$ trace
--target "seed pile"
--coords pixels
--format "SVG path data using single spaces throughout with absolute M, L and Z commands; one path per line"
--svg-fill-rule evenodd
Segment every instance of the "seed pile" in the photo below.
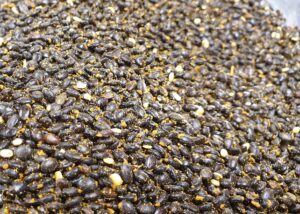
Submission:
M 251 213 L 266 212 L 300 213 L 300 82 L 299 29 L 284 26 L 283 18 L 259 0 L 147 0 L 143 1 L 93 0 L 80 1 L 76 0 L 59 1 L 55 0 L 11 0 L 0 3 L 0 210 L 5 213 L 140 213 L 144 214 L 183 213 Z

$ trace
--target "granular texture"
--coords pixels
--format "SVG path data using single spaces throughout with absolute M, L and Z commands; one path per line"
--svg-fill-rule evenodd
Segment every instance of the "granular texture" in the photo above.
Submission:
M 202 213 L 300 213 L 300 82 L 299 29 L 285 26 L 283 18 L 259 0 L 63 0 L 6 0 L 0 4 L 0 213 L 97 213 L 104 214 L 123 213 L 127 214 Z

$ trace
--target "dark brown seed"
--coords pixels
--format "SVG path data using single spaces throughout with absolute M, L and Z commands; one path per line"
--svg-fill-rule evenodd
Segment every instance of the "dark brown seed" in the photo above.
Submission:
M 56 145 L 60 143 L 61 142 L 59 137 L 51 133 L 48 133 L 44 135 L 43 138 L 44 142 L 51 145 Z

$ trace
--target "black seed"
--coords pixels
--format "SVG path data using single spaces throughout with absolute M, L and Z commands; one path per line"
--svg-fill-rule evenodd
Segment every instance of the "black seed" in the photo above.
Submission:
M 123 165 L 119 168 L 121 169 L 121 174 L 122 178 L 124 181 L 124 182 L 129 184 L 132 183 L 133 179 L 133 175 L 132 168 L 130 165 Z
M 56 159 L 52 158 L 47 158 L 49 159 L 44 160 L 41 165 L 41 168 L 42 172 L 46 173 L 50 173 L 55 171 L 58 165 L 58 163 Z
M 90 192 L 96 189 L 97 185 L 96 187 L 96 183 L 94 179 L 90 178 L 83 177 L 81 178 L 80 178 L 77 184 L 79 188 L 83 190 L 85 192 Z
M 155 207 L 151 204 L 145 203 L 138 206 L 138 211 L 143 214 L 153 214 L 155 211 Z
M 121 213 L 128 214 L 133 214 L 137 213 L 136 209 L 132 203 L 128 201 L 124 200 L 121 203 L 120 201 L 119 208 L 121 212 Z
M 18 147 L 15 152 L 17 158 L 18 158 L 24 161 L 28 160 L 31 156 L 32 152 L 32 150 L 30 146 L 26 145 L 22 145 Z

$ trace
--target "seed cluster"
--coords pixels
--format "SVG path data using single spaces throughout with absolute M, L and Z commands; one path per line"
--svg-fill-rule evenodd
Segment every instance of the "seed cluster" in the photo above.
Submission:
M 5 0 L 0 6 L 0 213 L 124 213 L 128 214 L 201 213 L 300 213 L 300 58 L 299 29 L 285 26 L 283 18 L 260 0 L 148 0 L 142 1 L 120 0 Z

